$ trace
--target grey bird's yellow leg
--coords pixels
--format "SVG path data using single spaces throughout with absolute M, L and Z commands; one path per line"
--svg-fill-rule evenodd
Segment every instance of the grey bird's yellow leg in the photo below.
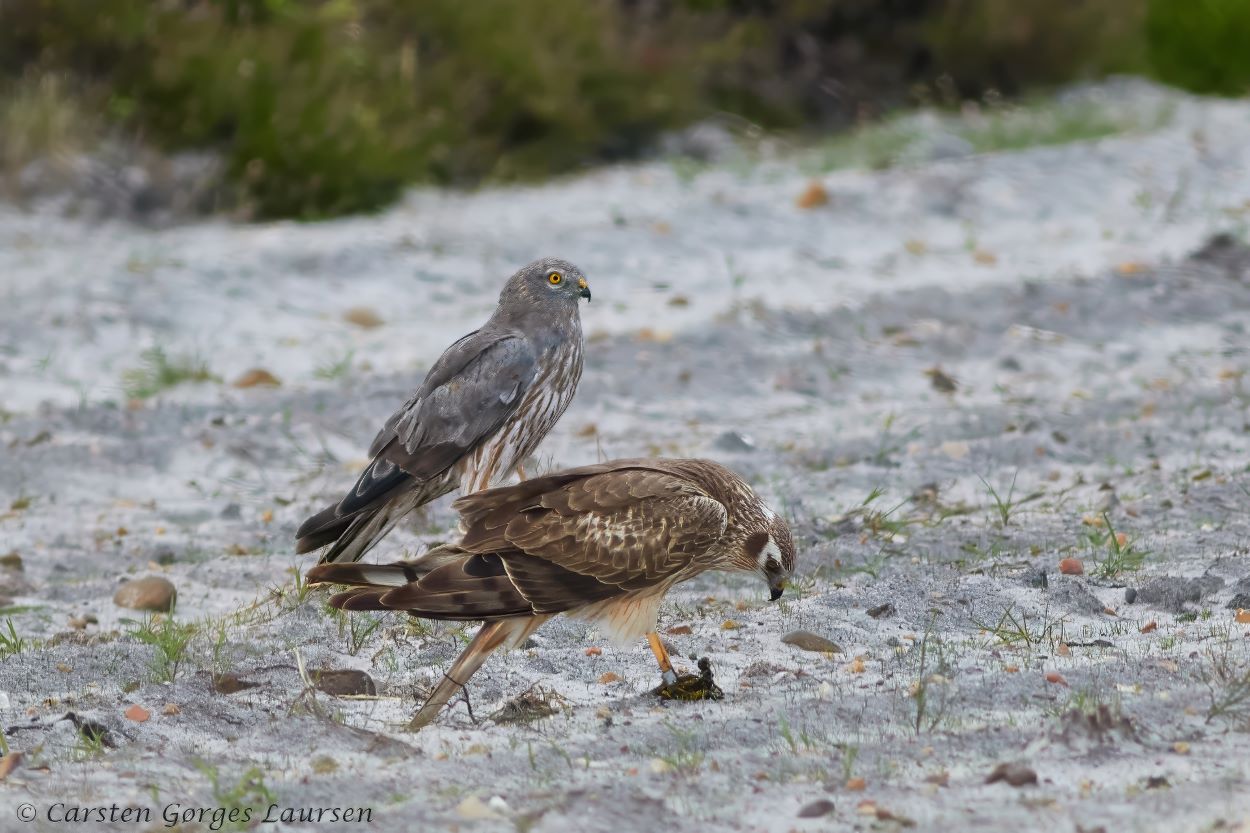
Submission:
M 723 692 L 714 682 L 710 662 L 707 658 L 700 659 L 698 665 L 700 671 L 698 675 L 678 675 L 657 632 L 649 632 L 647 637 L 662 673 L 662 684 L 651 692 L 665 699 L 691 701 L 708 699 L 719 700 L 723 698 Z

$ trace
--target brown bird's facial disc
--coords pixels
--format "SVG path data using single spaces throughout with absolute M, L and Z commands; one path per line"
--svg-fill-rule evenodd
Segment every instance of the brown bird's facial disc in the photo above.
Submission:
M 757 571 L 769 586 L 771 600 L 775 601 L 782 595 L 789 571 L 784 568 L 782 550 L 768 531 L 757 531 L 749 536 L 744 544 L 744 549 L 755 565 Z

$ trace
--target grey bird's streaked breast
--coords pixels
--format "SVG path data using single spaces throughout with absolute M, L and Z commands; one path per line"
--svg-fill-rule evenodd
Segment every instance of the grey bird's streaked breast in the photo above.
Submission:
M 558 421 L 573 400 L 583 368 L 581 328 L 573 337 L 564 339 L 553 349 L 546 353 L 532 385 L 515 413 L 490 440 L 480 446 L 460 464 L 460 490 L 467 494 L 487 488 L 503 480 L 534 451 L 539 443 Z

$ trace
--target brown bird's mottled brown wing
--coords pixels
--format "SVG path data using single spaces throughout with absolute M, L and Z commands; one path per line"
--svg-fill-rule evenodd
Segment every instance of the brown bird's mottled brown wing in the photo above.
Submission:
M 726 507 L 681 473 L 665 469 L 659 461 L 637 460 L 583 467 L 460 498 L 454 505 L 461 513 L 465 532 L 460 546 L 469 551 L 481 553 L 515 551 L 624 590 L 639 589 L 662 581 L 697 560 L 723 535 L 728 520 Z M 519 562 L 517 570 L 510 570 L 519 581 L 521 569 L 529 569 L 529 562 Z
M 655 469 L 648 461 L 621 461 L 586 467 L 470 495 L 456 502 L 467 531 L 454 550 L 464 555 L 455 559 L 441 553 L 439 566 L 416 577 L 409 566 L 394 566 L 394 583 L 363 575 L 364 565 L 343 565 L 339 570 L 361 570 L 361 581 L 351 581 L 349 575 L 311 572 L 308 579 L 359 585 L 335 598 L 336 605 L 349 609 L 398 609 L 429 618 L 474 620 L 562 612 L 669 581 L 697 563 L 726 530 L 726 507 L 680 474 Z

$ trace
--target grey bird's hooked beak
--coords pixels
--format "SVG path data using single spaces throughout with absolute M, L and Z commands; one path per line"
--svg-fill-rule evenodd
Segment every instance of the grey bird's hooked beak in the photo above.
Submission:
M 589 302 L 592 296 L 588 283 L 585 278 L 579 278 L 578 281 L 579 293 L 580 297 L 584 298 Z

